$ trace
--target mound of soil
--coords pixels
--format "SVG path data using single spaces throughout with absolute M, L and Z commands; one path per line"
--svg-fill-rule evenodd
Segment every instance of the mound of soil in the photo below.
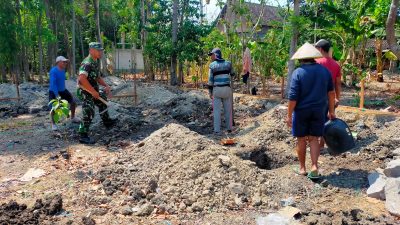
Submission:
M 29 208 L 24 204 L 19 204 L 14 201 L 10 201 L 9 203 L 5 203 L 0 206 L 0 224 L 46 224 L 51 220 L 51 216 L 58 214 L 62 211 L 62 199 L 61 195 L 57 194 L 44 200 L 40 199 L 37 199 L 33 207 Z

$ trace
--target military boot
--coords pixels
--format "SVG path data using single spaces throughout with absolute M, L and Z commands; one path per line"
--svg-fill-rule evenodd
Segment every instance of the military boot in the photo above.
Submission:
M 80 135 L 79 142 L 83 144 L 94 144 L 95 142 L 95 140 L 93 138 L 89 137 L 87 133 L 81 133 Z
M 118 120 L 119 119 L 109 119 L 105 121 L 103 121 L 103 123 L 106 128 L 110 128 L 116 124 Z

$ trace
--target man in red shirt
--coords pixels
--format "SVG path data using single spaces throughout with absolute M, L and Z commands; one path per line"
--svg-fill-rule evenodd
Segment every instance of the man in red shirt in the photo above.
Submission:
M 330 56 L 329 51 L 331 47 L 330 43 L 326 40 L 324 39 L 320 39 L 315 45 L 316 48 L 320 51 L 324 58 L 320 58 L 316 59 L 317 63 L 324 66 L 326 68 L 330 71 L 335 89 L 335 106 L 337 107 L 338 104 L 340 99 L 341 85 L 341 69 L 339 64 L 331 57 Z
M 331 47 L 331 46 L 330 42 L 324 39 L 320 39 L 315 45 L 315 46 L 321 53 L 323 57 L 321 58 L 316 59 L 316 62 L 321 65 L 328 69 L 331 74 L 335 90 L 335 108 L 338 106 L 340 98 L 341 86 L 341 69 L 339 64 L 330 56 L 329 51 Z M 322 137 L 320 143 L 321 148 L 323 148 L 325 144 L 324 140 Z

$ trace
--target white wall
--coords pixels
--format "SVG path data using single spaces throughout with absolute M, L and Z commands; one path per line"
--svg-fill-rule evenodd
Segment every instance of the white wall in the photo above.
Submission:
M 115 50 L 112 55 L 113 55 L 113 66 L 114 70 L 118 71 L 121 70 L 131 70 L 136 69 L 136 71 L 143 71 L 144 69 L 143 54 L 141 49 L 115 49 Z

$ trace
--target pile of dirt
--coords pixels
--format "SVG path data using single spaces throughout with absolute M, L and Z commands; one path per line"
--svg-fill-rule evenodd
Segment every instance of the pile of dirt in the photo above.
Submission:
M 285 195 L 285 187 L 287 182 L 294 182 L 290 187 L 295 187 L 297 178 L 284 178 L 283 185 L 277 177 L 279 173 L 271 170 L 260 169 L 256 164 L 270 165 L 274 168 L 283 164 L 276 165 L 270 162 L 271 158 L 265 154 L 265 149 L 261 151 L 246 158 L 243 152 L 236 148 L 227 148 L 215 143 L 211 140 L 178 124 L 169 124 L 151 135 L 142 142 L 126 149 L 113 163 L 104 166 L 104 168 L 96 173 L 95 178 L 101 185 L 104 194 L 118 198 L 123 196 L 124 208 L 117 212 L 121 213 L 127 208 L 139 215 L 149 215 L 154 211 L 161 213 L 166 212 L 172 214 L 183 212 L 217 211 L 229 209 L 236 209 L 248 207 L 270 208 L 272 204 Z M 271 195 L 277 190 L 281 190 L 282 194 Z M 296 188 L 292 191 L 297 192 Z
M 345 210 L 341 210 L 334 212 L 327 210 L 316 209 L 310 212 L 303 213 L 301 220 L 302 223 L 309 224 L 317 225 L 328 224 L 363 224 L 367 225 L 382 224 L 393 224 L 396 222 L 391 218 L 384 216 L 375 217 L 359 209 Z
M 9 203 L 5 203 L 0 206 L 0 224 L 52 224 L 53 216 L 59 214 L 62 210 L 62 199 L 61 195 L 57 194 L 43 200 L 41 199 L 37 199 L 33 207 L 29 208 L 24 204 L 19 204 L 14 201 L 10 201 Z

